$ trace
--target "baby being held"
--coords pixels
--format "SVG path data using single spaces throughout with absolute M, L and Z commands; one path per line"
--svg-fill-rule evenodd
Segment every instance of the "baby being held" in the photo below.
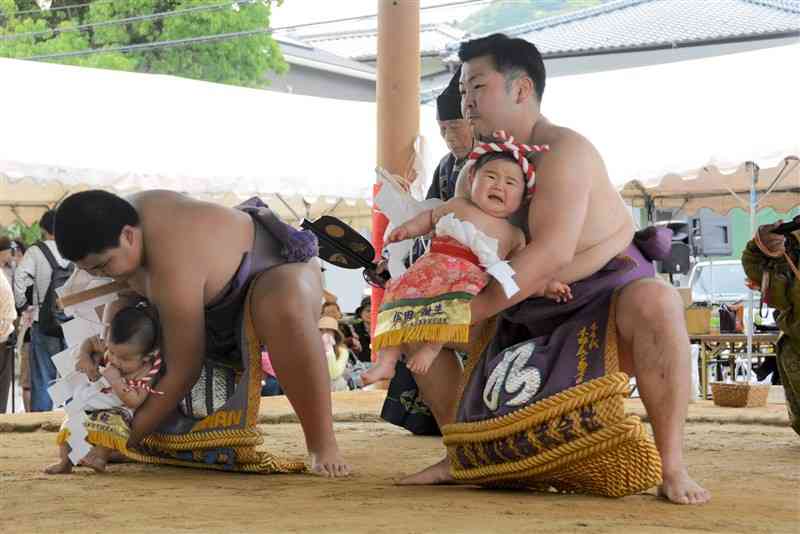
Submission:
M 120 410 L 130 419 L 133 413 L 145 400 L 150 393 L 161 394 L 152 388 L 160 370 L 161 362 L 158 347 L 158 323 L 151 308 L 142 303 L 136 306 L 124 308 L 118 311 L 112 320 L 104 341 L 95 335 L 82 343 L 75 370 L 85 373 L 92 383 L 104 376 L 109 386 L 91 394 L 86 401 L 86 411 L 111 410 Z M 79 463 L 100 472 L 104 471 L 113 449 L 95 445 Z M 61 443 L 59 447 L 60 461 L 47 467 L 44 471 L 49 474 L 70 473 L 73 466 L 68 456 L 70 449 L 68 443 Z
M 409 369 L 416 374 L 425 374 L 445 343 L 468 343 L 470 322 L 470 300 L 486 286 L 492 276 L 500 282 L 508 297 L 519 290 L 512 277 L 514 273 L 505 260 L 526 246 L 523 231 L 509 222 L 508 218 L 518 210 L 526 194 L 533 192 L 534 178 L 533 166 L 528 157 L 547 148 L 517 144 L 505 138 L 501 141 L 478 145 L 469 156 L 460 178 L 469 180 L 469 198 L 453 198 L 435 209 L 425 211 L 392 231 L 387 239 L 387 244 L 428 234 L 434 232 L 429 251 L 400 277 L 389 281 L 379 313 L 372 350 L 379 350 L 378 362 L 361 377 L 365 383 L 393 378 L 396 363 L 405 352 Z M 571 295 L 568 285 L 551 280 L 543 295 L 558 301 L 568 300 Z

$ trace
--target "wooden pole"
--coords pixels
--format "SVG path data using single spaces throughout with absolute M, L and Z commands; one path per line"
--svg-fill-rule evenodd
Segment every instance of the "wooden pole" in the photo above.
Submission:
M 85 302 L 110 294 L 129 289 L 129 285 L 127 280 L 119 280 L 97 287 L 66 295 L 58 300 L 58 304 L 62 309 L 71 306 Z
M 391 173 L 404 176 L 413 153 L 413 145 L 419 131 L 420 91 L 420 0 L 378 0 L 377 89 L 377 164 Z M 372 242 L 379 256 L 383 247 L 383 238 L 388 222 L 385 216 L 373 207 Z M 377 312 L 383 295 L 382 290 L 372 289 L 372 330 L 376 325 Z M 373 196 L 378 193 L 377 183 L 373 189 Z M 373 352 L 372 359 L 377 357 Z

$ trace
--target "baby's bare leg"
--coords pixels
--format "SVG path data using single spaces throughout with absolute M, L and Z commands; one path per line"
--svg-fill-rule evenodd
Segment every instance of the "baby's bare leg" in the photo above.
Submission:
M 426 343 L 416 343 L 411 345 L 411 354 L 406 363 L 409 370 L 416 374 L 426 374 L 431 365 L 441 350 L 443 346 L 442 344 Z
M 64 443 L 59 445 L 60 461 L 48 466 L 43 470 L 47 474 L 70 474 L 73 466 L 68 456 L 70 450 L 68 444 Z
M 79 465 L 90 467 L 97 472 L 105 472 L 106 466 L 113 451 L 108 448 L 100 446 L 94 446 L 84 458 L 79 463 Z
M 361 375 L 362 382 L 366 385 L 382 380 L 389 380 L 394 377 L 396 364 L 399 360 L 402 352 L 401 347 L 386 347 L 380 349 L 377 360 L 372 367 Z

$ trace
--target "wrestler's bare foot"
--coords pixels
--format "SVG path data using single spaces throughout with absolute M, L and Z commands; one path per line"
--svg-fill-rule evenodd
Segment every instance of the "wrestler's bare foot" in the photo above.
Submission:
M 309 462 L 310 466 L 309 470 L 312 474 L 329 478 L 346 477 L 351 475 L 351 468 L 342 458 L 337 446 L 334 445 L 331 450 L 321 452 L 317 454 L 312 452 L 309 456 Z
M 403 478 L 396 483 L 399 485 L 432 485 L 455 484 L 456 482 L 453 478 L 450 469 L 449 459 L 445 458 L 443 460 L 426 468 L 419 472 Z
M 662 485 L 658 489 L 658 496 L 668 500 L 673 503 L 678 504 L 701 504 L 710 501 L 711 496 L 709 492 L 703 488 L 693 480 L 685 469 L 681 469 L 672 474 L 664 473 Z
M 102 447 L 94 446 L 89 452 L 79 463 L 79 465 L 92 468 L 94 471 L 100 473 L 105 472 L 111 451 Z
M 68 460 L 62 460 L 58 462 L 48 466 L 44 469 L 44 473 L 52 475 L 57 474 L 68 474 L 72 472 L 72 463 Z

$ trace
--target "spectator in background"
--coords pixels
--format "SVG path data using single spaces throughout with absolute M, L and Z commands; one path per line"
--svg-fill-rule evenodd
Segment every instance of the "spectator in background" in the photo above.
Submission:
M 22 399 L 25 412 L 31 412 L 31 390 L 30 367 L 30 338 L 31 340 L 30 328 L 32 320 L 32 311 L 29 307 L 17 308 L 19 318 L 17 325 L 16 336 L 23 336 L 23 344 L 13 343 L 18 347 L 19 361 L 19 380 L 22 391 Z M 21 262 L 27 250 L 26 246 L 21 239 L 14 239 L 11 244 L 11 249 L 13 252 L 8 273 L 9 275 L 9 281 L 13 289 L 13 273 Z M 31 285 L 26 292 L 26 301 L 32 301 L 32 294 L 33 288 Z M 11 338 L 8 343 L 12 343 Z
M 31 389 L 31 411 L 48 411 L 52 409 L 52 401 L 47 391 L 47 387 L 57 376 L 56 368 L 51 360 L 52 356 L 60 352 L 66 348 L 63 336 L 49 335 L 42 331 L 39 324 L 40 305 L 44 300 L 51 283 L 53 270 L 42 247 L 46 247 L 58 265 L 65 268 L 71 263 L 64 259 L 58 251 L 54 239 L 55 212 L 51 210 L 44 214 L 39 223 L 45 238 L 41 243 L 29 248 L 16 269 L 14 276 L 14 295 L 17 308 L 25 308 L 29 303 L 33 305 L 33 324 L 31 328 L 31 352 L 30 357 Z M 31 303 L 26 300 L 26 292 L 29 287 L 33 287 Z
M 359 361 L 367 363 L 371 363 L 371 341 L 370 334 L 371 312 L 371 297 L 367 296 L 362 299 L 359 307 L 355 311 L 356 319 L 353 324 L 352 328 L 354 336 L 358 338 L 361 350 L 355 354 Z
M 13 272 L 15 261 L 15 253 L 16 243 L 6 236 L 0 236 L 0 268 L 8 281 L 9 281 L 9 284 L 13 284 Z
M 338 322 L 340 331 L 344 338 L 344 342 L 351 351 L 356 355 L 360 353 L 362 349 L 358 336 L 354 334 L 353 329 L 346 323 L 342 321 L 343 315 L 337 302 L 333 301 L 323 303 L 321 315 L 323 317 L 330 317 L 334 319 Z
M 773 232 L 780 222 L 760 226 L 752 240 L 748 242 L 742 256 L 742 263 L 749 282 L 754 286 L 762 289 L 762 298 L 775 308 L 776 322 L 782 333 L 777 345 L 776 357 L 777 367 L 786 397 L 786 404 L 791 424 L 796 433 L 800 433 L 800 229 L 786 236 Z M 800 215 L 794 219 L 800 223 Z
M 7 405 L 11 382 L 14 351 L 13 345 L 7 343 L 9 337 L 14 330 L 14 322 L 17 318 L 17 314 L 14 301 L 14 297 L 11 285 L 5 275 L 0 274 L 0 413 L 5 413 Z
M 261 395 L 262 397 L 283 395 L 283 392 L 277 379 L 276 374 L 272 366 L 269 354 L 266 350 L 262 350 L 261 357 L 261 365 L 263 373 Z
M 343 337 L 339 329 L 339 324 L 337 320 L 331 317 L 324 316 L 319 319 L 318 325 L 324 349 L 331 381 L 331 391 L 345 391 L 349 389 L 344 375 L 347 367 L 350 352 L 345 345 Z

